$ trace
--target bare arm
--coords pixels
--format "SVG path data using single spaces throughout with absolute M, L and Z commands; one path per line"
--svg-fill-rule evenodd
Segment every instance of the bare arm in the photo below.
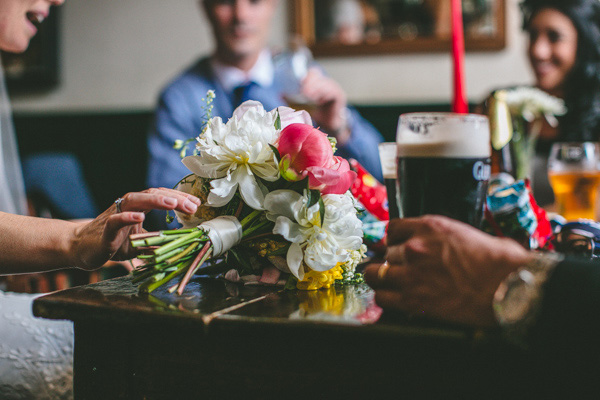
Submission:
M 126 194 L 123 198 L 121 213 L 117 214 L 115 204 L 93 220 L 77 222 L 19 216 L 0 212 L 0 274 L 37 272 L 70 267 L 75 267 L 89 270 L 98 268 L 110 259 L 119 260 L 135 257 L 133 249 L 129 246 L 128 237 L 131 233 L 143 232 L 142 223 L 145 218 L 145 212 L 155 209 L 171 210 L 175 209 L 187 213 L 194 213 L 200 202 L 196 197 L 175 190 L 161 188 Z

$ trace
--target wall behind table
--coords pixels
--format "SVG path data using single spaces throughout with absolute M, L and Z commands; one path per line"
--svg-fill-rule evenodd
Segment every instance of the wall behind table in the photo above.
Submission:
M 117 110 L 148 110 L 153 108 L 159 88 L 199 55 L 210 51 L 212 45 L 209 28 L 197 5 L 198 0 L 165 1 L 161 0 L 111 0 L 107 1 L 85 0 L 69 0 L 62 7 L 61 55 L 62 82 L 54 91 L 33 96 L 13 96 L 15 111 L 47 112 Z M 330 74 L 346 88 L 350 101 L 360 104 L 389 104 L 448 103 L 451 93 L 450 52 L 434 54 L 417 54 L 338 58 L 324 58 L 319 60 Z M 500 52 L 468 53 L 466 59 L 467 89 L 470 103 L 479 102 L 493 88 L 532 81 L 524 54 L 525 38 L 520 29 L 519 0 L 506 0 L 508 12 L 508 47 Z M 280 0 L 281 5 L 276 16 L 271 43 L 279 47 L 287 41 L 287 1 Z
M 145 144 L 147 128 L 152 115 L 150 112 L 96 113 L 65 113 L 43 114 L 16 113 L 14 118 L 21 157 L 38 152 L 68 152 L 74 154 L 80 161 L 87 181 L 98 206 L 101 210 L 107 208 L 117 198 L 125 193 L 144 189 L 147 159 L 147 152 Z
M 74 152 L 81 160 L 88 180 L 100 207 L 106 207 L 117 197 L 125 192 L 144 188 L 146 163 L 145 134 L 159 90 L 183 68 L 211 49 L 210 31 L 197 5 L 198 0 L 165 1 L 161 0 L 112 0 L 100 2 L 95 0 L 69 0 L 62 6 L 61 39 L 61 82 L 54 90 L 33 95 L 11 94 L 16 115 L 16 123 L 22 154 L 45 150 L 64 150 Z M 450 53 L 441 53 L 318 59 L 330 74 L 346 89 L 351 102 L 361 105 L 360 111 L 378 127 L 387 140 L 393 140 L 400 112 L 422 110 L 447 110 L 451 92 Z M 524 53 L 525 41 L 520 29 L 519 0 L 506 0 L 508 5 L 508 46 L 504 51 L 485 53 L 468 53 L 466 59 L 467 87 L 470 103 L 477 103 L 493 88 L 531 81 Z M 281 0 L 271 39 L 272 45 L 281 47 L 287 40 L 287 2 Z
M 145 182 L 148 155 L 145 143 L 147 130 L 153 116 L 152 111 L 102 112 L 87 112 L 38 114 L 25 112 L 16 112 L 14 120 L 22 157 L 39 152 L 68 152 L 74 154 L 82 164 L 84 174 L 100 209 L 105 209 L 118 197 L 128 192 L 145 189 Z M 360 113 L 374 124 L 388 141 L 394 141 L 398 116 L 404 112 L 427 111 L 448 111 L 450 104 L 402 105 L 392 105 L 368 105 L 356 106 Z

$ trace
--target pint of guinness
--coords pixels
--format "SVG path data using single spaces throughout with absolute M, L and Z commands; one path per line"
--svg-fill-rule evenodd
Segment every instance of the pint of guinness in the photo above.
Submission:
M 469 114 L 433 113 L 412 113 L 401 115 L 397 134 L 398 156 L 397 182 L 399 214 L 401 218 L 433 214 L 444 215 L 479 227 L 481 223 L 490 173 L 490 136 L 488 120 L 485 116 Z

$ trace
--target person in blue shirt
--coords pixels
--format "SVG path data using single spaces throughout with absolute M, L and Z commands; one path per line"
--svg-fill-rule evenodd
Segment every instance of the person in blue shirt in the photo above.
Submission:
M 202 0 L 201 5 L 211 25 L 216 44 L 214 53 L 199 60 L 168 85 L 161 93 L 156 111 L 155 119 L 148 138 L 149 166 L 147 183 L 151 186 L 172 187 L 191 172 L 181 163 L 179 152 L 172 149 L 176 140 L 185 140 L 199 136 L 206 121 L 206 95 L 208 90 L 214 90 L 216 97 L 213 103 L 212 116 L 229 119 L 237 105 L 248 99 L 260 101 L 267 111 L 286 104 L 283 94 L 288 82 L 288 72 L 275 61 L 267 45 L 270 26 L 279 0 Z M 318 68 L 310 68 L 301 84 L 301 94 L 316 106 L 310 113 L 316 126 L 337 139 L 338 155 L 347 158 L 354 158 L 378 179 L 383 182 L 377 146 L 383 139 L 379 132 L 353 109 L 348 107 L 345 93 L 337 82 L 327 76 Z

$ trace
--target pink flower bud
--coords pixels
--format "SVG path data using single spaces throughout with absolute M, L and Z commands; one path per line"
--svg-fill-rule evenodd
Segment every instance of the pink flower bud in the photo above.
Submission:
M 278 144 L 278 150 L 281 156 L 279 167 L 281 175 L 288 181 L 300 181 L 308 176 L 310 189 L 319 189 L 323 194 L 342 194 L 347 191 L 356 177 L 356 173 L 350 170 L 348 162 L 340 157 L 335 157 L 327 135 L 310 125 L 297 123 L 288 126 L 282 130 Z

